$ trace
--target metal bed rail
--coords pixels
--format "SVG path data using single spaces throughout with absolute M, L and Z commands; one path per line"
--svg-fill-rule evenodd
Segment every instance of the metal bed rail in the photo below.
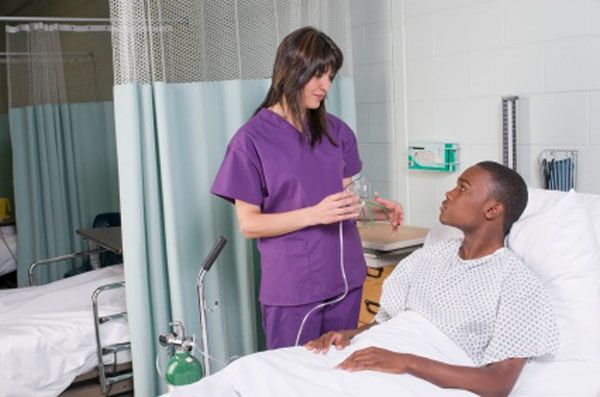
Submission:
M 108 251 L 107 249 L 103 248 L 98 248 L 90 250 L 79 252 L 38 260 L 34 262 L 29 266 L 28 273 L 28 278 L 29 286 L 33 286 L 36 285 L 35 274 L 34 272 L 37 267 L 41 265 L 50 265 L 50 264 L 72 259 L 89 256 L 92 258 L 92 268 L 98 268 L 93 264 L 97 263 L 97 258 L 100 253 Z
M 118 282 L 100 286 L 92 293 L 92 301 L 96 343 L 97 351 L 99 380 L 101 391 L 105 395 L 109 393 L 112 385 L 128 379 L 133 378 L 133 371 L 117 372 L 117 356 L 119 352 L 131 350 L 131 342 L 124 342 L 107 345 L 103 345 L 100 336 L 100 326 L 109 322 L 121 319 L 127 319 L 127 312 L 116 313 L 102 316 L 99 313 L 99 298 L 102 293 L 117 288 L 125 288 L 125 282 Z M 104 364 L 104 356 L 112 354 L 113 358 L 112 370 L 107 371 L 108 364 Z

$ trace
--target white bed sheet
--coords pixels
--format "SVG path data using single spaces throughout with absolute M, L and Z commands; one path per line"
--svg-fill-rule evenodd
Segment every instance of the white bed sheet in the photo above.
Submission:
M 15 262 L 17 244 L 16 241 L 16 232 L 14 226 L 0 226 L 0 276 L 11 272 L 16 270 L 16 260 Z
M 570 361 L 534 361 L 527 362 L 510 396 L 511 397 L 534 397 L 545 396 L 552 397 L 600 397 L 600 363 L 596 362 Z
M 31 287 L 0 291 L 0 357 L 2 357 L 2 369 L 0 373 L 0 396 L 56 396 L 70 385 L 75 377 L 91 370 L 97 365 L 97 361 L 91 299 L 92 292 L 100 285 L 123 281 L 123 265 L 116 265 L 82 274 L 41 286 Z M 102 294 L 99 301 L 101 314 L 115 313 L 125 311 L 125 297 L 124 290 L 120 288 Z M 103 344 L 122 342 L 129 340 L 127 323 L 114 321 L 101 326 Z M 128 354 L 119 357 L 118 361 L 123 362 L 129 360 Z
M 172 397 L 206 396 L 215 397 L 298 397 L 302 396 L 321 397 L 361 397 L 372 395 L 379 397 L 390 397 L 475 396 L 467 391 L 442 389 L 425 381 L 409 375 L 393 375 L 370 371 L 350 373 L 333 368 L 353 351 L 369 346 L 380 346 L 391 350 L 409 352 L 445 362 L 461 365 L 473 365 L 465 353 L 439 330 L 425 319 L 416 313 L 406 312 L 387 322 L 358 335 L 350 346 L 341 351 L 333 349 L 326 355 L 316 355 L 301 347 L 287 348 L 253 354 L 237 360 L 221 371 L 194 384 L 173 389 L 167 396 Z M 600 363 L 574 362 L 553 362 L 531 361 L 525 367 L 510 397 L 600 397 Z
M 451 397 L 471 397 L 475 394 L 462 390 L 444 390 L 424 380 L 408 375 L 397 375 L 371 371 L 364 371 L 352 373 L 333 368 L 354 351 L 371 346 L 377 346 L 396 351 L 407 352 L 458 365 L 472 365 L 470 358 L 440 330 L 417 313 L 411 312 L 404 312 L 387 322 L 367 330 L 354 338 L 351 345 L 342 350 L 330 349 L 326 355 L 312 353 L 303 347 L 294 347 L 253 354 L 237 360 L 216 374 L 192 385 L 176 389 L 171 392 L 170 397 L 190 396 L 233 397 L 278 397 L 282 396 L 291 397 L 362 397 L 372 395 L 379 397 L 428 397 L 441 395 Z

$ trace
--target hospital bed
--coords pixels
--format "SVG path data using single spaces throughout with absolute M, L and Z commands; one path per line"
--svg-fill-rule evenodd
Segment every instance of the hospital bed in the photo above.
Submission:
M 116 265 L 100 268 L 96 258 L 106 250 L 121 254 L 120 227 L 79 230 L 79 234 L 91 241 L 90 250 L 37 261 L 31 265 L 29 271 L 30 287 L 0 291 L 0 355 L 4 364 L 0 376 L 0 396 L 56 396 L 71 386 L 65 395 L 109 395 L 131 390 L 130 346 L 126 310 L 123 271 L 123 265 Z M 36 285 L 36 271 L 41 266 L 48 266 L 66 260 L 91 256 L 94 270 L 44 285 Z M 98 384 L 90 388 L 90 379 Z M 81 386 L 78 390 L 72 386 Z
M 559 396 L 564 397 L 600 397 L 600 280 L 600 195 L 554 192 L 531 189 L 529 203 L 522 217 L 513 227 L 506 243 L 540 276 L 550 290 L 561 334 L 559 351 L 554 356 L 528 360 L 510 396 L 515 397 Z M 475 396 L 469 392 L 461 390 L 445 390 L 410 375 L 393 375 L 370 371 L 350 373 L 333 368 L 355 350 L 370 346 L 377 346 L 393 350 L 417 354 L 457 365 L 472 365 L 464 352 L 427 320 L 414 312 L 404 312 L 392 320 L 363 332 L 354 338 L 350 346 L 340 351 L 332 349 L 325 355 L 316 355 L 300 346 L 252 354 L 235 361 L 215 374 L 191 385 L 175 388 L 168 396 L 212 396 L 216 397 L 261 396 L 303 396 L 320 397 L 376 395 L 380 397 L 395 396 Z M 424 244 L 458 236 L 461 231 L 437 224 L 432 226 Z

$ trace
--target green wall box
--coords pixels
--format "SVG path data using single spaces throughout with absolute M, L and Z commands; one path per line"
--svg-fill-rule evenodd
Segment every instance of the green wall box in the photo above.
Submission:
M 408 145 L 408 152 L 409 170 L 435 171 L 438 172 L 453 172 L 458 170 L 460 153 L 460 144 L 456 143 L 438 142 L 423 142 Z

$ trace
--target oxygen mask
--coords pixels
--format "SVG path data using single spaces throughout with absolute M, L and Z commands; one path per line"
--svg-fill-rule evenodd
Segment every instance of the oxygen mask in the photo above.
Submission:
M 386 212 L 386 208 L 377 202 L 375 200 L 376 195 L 372 188 L 371 182 L 364 177 L 360 176 L 352 181 L 352 182 L 345 187 L 345 191 L 351 192 L 358 197 L 359 203 L 362 207 L 360 217 L 365 223 L 368 221 L 372 224 L 374 220 L 374 208 L 378 208 L 385 212 Z

